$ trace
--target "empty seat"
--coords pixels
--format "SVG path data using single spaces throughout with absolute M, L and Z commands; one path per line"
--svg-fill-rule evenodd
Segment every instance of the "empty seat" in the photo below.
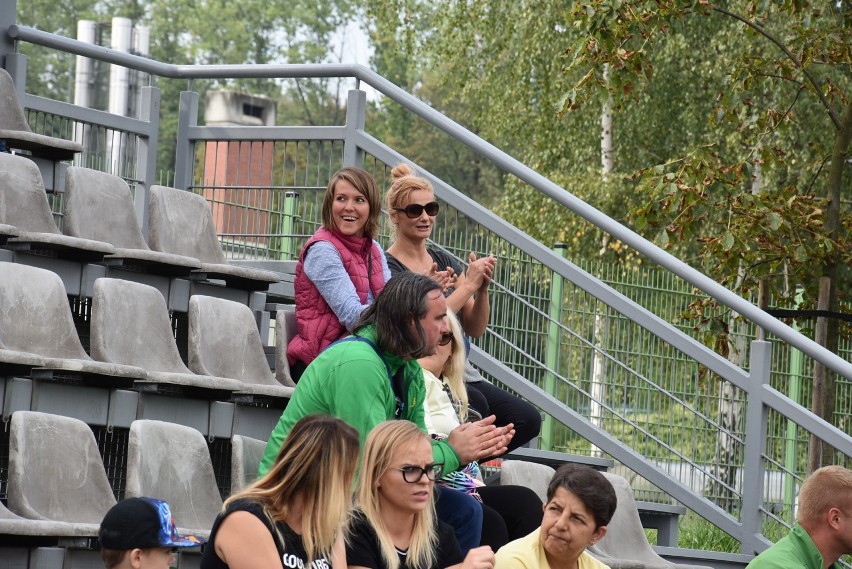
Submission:
M 115 253 L 104 258 L 111 265 L 117 265 L 170 276 L 188 276 L 192 269 L 201 268 L 201 262 L 197 259 L 150 250 L 144 238 L 138 221 L 130 188 L 125 180 L 115 175 L 86 168 L 72 166 L 67 169 L 65 187 L 65 213 L 63 230 L 66 235 L 105 242 L 115 247 Z
M 83 151 L 83 146 L 76 142 L 33 133 L 27 121 L 14 84 L 10 75 L 5 69 L 0 68 L 0 139 L 4 140 L 9 148 L 28 150 L 34 155 L 53 160 L 67 160 L 73 158 L 75 154 Z
M 174 391 L 177 386 L 182 393 L 195 397 L 214 399 L 230 399 L 230 393 L 242 389 L 243 383 L 234 379 L 197 375 L 189 370 L 181 359 L 172 330 L 168 309 L 161 293 L 155 287 L 120 279 L 100 278 L 94 284 L 91 324 L 91 353 L 95 359 L 106 362 L 137 366 L 146 369 L 146 380 L 136 383 L 136 387 L 142 389 L 159 390 L 162 385 L 172 386 L 168 391 Z
M 8 498 L 9 509 L 17 515 L 34 520 L 46 520 L 73 524 L 77 535 L 95 536 L 104 515 L 116 502 L 106 474 L 94 435 L 84 422 L 69 417 L 29 411 L 16 411 L 11 416 L 9 463 Z
M 547 488 L 555 472 L 553 468 L 549 466 L 531 462 L 518 460 L 503 460 L 501 464 L 500 473 L 500 485 L 518 485 L 527 487 L 534 491 L 542 501 L 542 503 L 547 503 Z
M 34 538 L 43 537 L 47 538 L 54 537 L 72 537 L 78 535 L 78 527 L 71 523 L 54 521 L 40 520 L 31 520 L 17 515 L 9 510 L 0 502 L 0 536 L 5 535 L 20 537 L 26 536 Z
M 167 501 L 176 520 L 191 533 L 207 537 L 217 514 L 221 511 L 222 503 L 206 441 L 203 435 L 195 429 L 177 424 L 150 420 L 136 420 L 131 424 L 128 447 L 126 495 L 130 497 L 151 496 Z
M 13 237 L 17 237 L 19 234 L 18 230 L 13 226 L 5 224 L 0 224 L 0 246 L 6 243 L 8 239 Z
M 145 371 L 136 367 L 103 363 L 95 361 L 86 354 L 77 334 L 63 283 L 57 274 L 47 270 L 15 263 L 0 262 L 0 322 L 0 361 L 8 366 L 43 367 L 47 370 L 73 372 L 81 378 L 96 383 L 117 387 L 132 385 L 134 380 L 145 378 Z
M 287 346 L 289 342 L 297 333 L 297 326 L 295 312 L 294 310 L 278 310 L 276 314 L 276 329 L 275 370 L 276 377 L 279 382 L 284 385 L 295 386 L 295 382 L 293 381 L 287 356 Z
M 58 229 L 48 202 L 41 174 L 36 164 L 28 158 L 4 153 L 0 154 L 0 223 L 11 225 L 17 228 L 19 236 L 8 240 L 6 247 L 21 250 L 48 251 L 57 256 L 82 261 L 99 261 L 107 254 L 114 253 L 114 247 L 107 243 L 63 235 Z
M 710 569 L 709 567 L 671 563 L 658 555 L 651 546 L 644 531 L 631 487 L 626 479 L 618 475 L 610 473 L 602 473 L 612 484 L 617 497 L 617 506 L 606 535 L 589 549 L 592 554 L 613 569 L 636 569 L 670 567 L 674 569 Z
M 189 321 L 188 364 L 194 373 L 237 379 L 245 383 L 237 397 L 241 394 L 282 399 L 287 399 L 292 395 L 294 388 L 280 384 L 276 379 L 268 364 L 258 328 L 252 310 L 243 304 L 228 300 L 199 295 L 190 297 L 188 315 Z
M 228 264 L 218 239 L 217 232 L 211 209 L 206 199 L 191 192 L 163 186 L 153 185 L 149 191 L 149 246 L 157 251 L 198 258 L 203 264 L 197 272 L 209 278 L 223 280 L 230 287 L 252 290 L 266 290 L 270 283 L 278 282 L 280 278 L 278 274 L 273 272 L 236 266 Z
M 267 442 L 242 435 L 232 435 L 231 471 L 231 494 L 237 493 L 256 480 L 259 465 L 266 447 Z

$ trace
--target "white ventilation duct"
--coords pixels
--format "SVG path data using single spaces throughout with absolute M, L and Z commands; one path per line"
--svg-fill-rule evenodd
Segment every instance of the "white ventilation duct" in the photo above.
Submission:
M 80 106 L 91 107 L 91 100 L 93 64 L 91 59 L 81 56 L 76 56 L 75 88 L 74 97 L 74 104 Z M 79 20 L 77 27 L 77 39 L 87 43 L 94 44 L 96 39 L 96 22 L 89 20 Z

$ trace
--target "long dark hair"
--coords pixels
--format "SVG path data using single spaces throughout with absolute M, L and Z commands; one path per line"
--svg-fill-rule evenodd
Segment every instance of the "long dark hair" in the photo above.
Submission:
M 384 351 L 405 358 L 416 359 L 423 356 L 425 346 L 424 333 L 420 320 L 428 311 L 428 293 L 436 290 L 441 292 L 441 286 L 434 280 L 426 276 L 409 271 L 405 271 L 396 274 L 389 280 L 375 300 L 361 315 L 353 327 L 354 331 L 371 324 L 375 326 L 378 346 Z M 413 327 L 408 325 L 413 322 Z

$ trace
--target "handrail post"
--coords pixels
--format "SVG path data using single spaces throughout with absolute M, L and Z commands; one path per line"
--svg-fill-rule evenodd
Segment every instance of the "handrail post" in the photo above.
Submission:
M 149 123 L 149 129 L 146 137 L 140 137 L 137 149 L 137 183 L 134 193 L 134 203 L 141 230 L 146 239 L 148 238 L 148 198 L 149 188 L 155 182 L 160 108 L 160 90 L 154 87 L 146 86 L 141 88 L 139 119 Z
M 562 321 L 562 311 L 564 300 L 564 278 L 554 270 L 551 277 L 551 289 L 550 293 L 547 344 L 545 359 L 545 371 L 544 389 L 549 395 L 556 396 L 556 374 L 552 370 L 559 371 L 560 333 L 560 325 Z M 549 414 L 545 414 L 540 433 L 540 449 L 553 450 L 552 443 L 554 420 Z M 557 242 L 553 247 L 554 252 L 564 258 L 568 247 L 565 243 Z
M 16 24 L 17 6 L 17 0 L 0 0 L 0 62 L 8 71 L 7 62 L 5 58 L 15 52 L 15 41 L 8 35 L 7 31 L 9 27 Z
M 186 190 L 192 185 L 192 178 L 195 158 L 194 151 L 194 145 L 191 144 L 189 132 L 190 128 L 198 125 L 198 105 L 199 95 L 192 91 L 183 91 L 180 95 L 179 113 L 176 146 L 175 169 L 175 177 L 174 184 L 176 188 Z
M 771 344 L 764 340 L 751 341 L 749 368 L 749 390 L 747 394 L 747 408 L 745 422 L 745 443 L 742 482 L 742 510 L 741 515 L 742 527 L 741 552 L 747 554 L 756 552 L 759 543 L 756 538 L 761 533 L 761 508 L 764 496 L 766 475 L 766 463 L 763 458 L 766 452 L 766 443 L 768 410 L 764 404 L 762 394 L 764 386 L 769 384 L 771 368 Z
M 6 55 L 4 64 L 6 70 L 11 77 L 14 83 L 18 98 L 22 105 L 26 106 L 26 84 L 27 64 L 28 56 L 21 53 L 10 53 Z
M 354 89 L 348 92 L 345 132 L 343 155 L 343 166 L 363 167 L 364 152 L 357 144 L 357 131 L 364 131 L 366 118 L 366 92 Z

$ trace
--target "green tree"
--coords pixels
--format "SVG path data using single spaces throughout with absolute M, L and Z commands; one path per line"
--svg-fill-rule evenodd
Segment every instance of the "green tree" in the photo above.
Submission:
M 838 312 L 843 289 L 848 290 L 848 267 L 852 253 L 848 238 L 850 214 L 841 214 L 841 196 L 849 187 L 842 174 L 852 136 L 852 84 L 848 71 L 852 58 L 849 29 L 851 7 L 848 2 L 810 6 L 807 2 L 730 2 L 723 5 L 704 1 L 675 3 L 594 1 L 577 4 L 571 15 L 572 25 L 583 33 L 569 49 L 572 56 L 566 73 L 576 81 L 567 98 L 566 111 L 609 92 L 625 107 L 659 81 L 654 63 L 671 42 L 680 42 L 682 29 L 706 28 L 717 53 L 711 64 L 724 71 L 724 81 L 716 85 L 703 141 L 682 153 L 665 154 L 641 167 L 634 179 L 649 202 L 636 210 L 637 226 L 655 235 L 660 245 L 673 249 L 699 244 L 699 258 L 706 271 L 744 295 L 752 294 L 761 282 L 774 303 L 791 302 L 794 284 L 803 286 L 807 303 Z M 831 421 L 834 409 L 832 376 L 816 364 L 813 411 Z M 837 320 L 818 319 L 815 340 L 836 352 L 838 332 Z M 833 458 L 814 445 L 810 468 Z M 602 80 L 605 68 L 612 69 L 611 81 Z M 762 192 L 751 191 L 756 180 L 762 185 Z

